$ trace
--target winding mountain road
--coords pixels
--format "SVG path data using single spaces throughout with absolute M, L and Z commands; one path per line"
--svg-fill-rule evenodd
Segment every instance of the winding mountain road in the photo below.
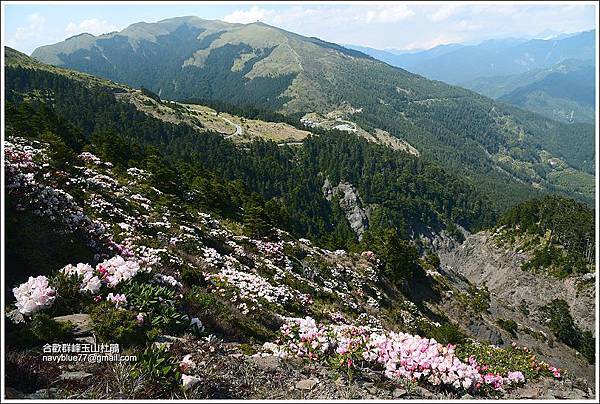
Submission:
M 243 134 L 243 130 L 241 126 L 233 122 L 227 118 L 221 116 L 221 120 L 222 119 L 226 122 L 234 126 L 236 129 L 234 133 L 234 134 L 229 135 L 225 136 L 225 139 L 228 139 L 232 137 L 237 135 L 241 136 Z

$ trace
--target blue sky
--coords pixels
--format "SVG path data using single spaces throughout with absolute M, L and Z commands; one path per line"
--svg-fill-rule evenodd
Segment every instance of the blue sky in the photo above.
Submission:
M 122 29 L 133 23 L 141 21 L 152 22 L 175 16 L 194 15 L 202 18 L 244 23 L 260 21 L 308 36 L 315 36 L 331 42 L 368 46 L 381 49 L 387 48 L 406 49 L 427 48 L 446 43 L 471 43 L 498 37 L 547 37 L 554 33 L 576 32 L 596 28 L 596 7 L 590 3 L 586 4 L 470 4 L 442 3 L 417 4 L 408 2 L 330 4 L 302 3 L 281 5 L 247 2 L 220 4 L 196 4 L 130 4 L 126 5 L 108 4 L 101 5 L 79 4 L 4 4 L 4 44 L 29 54 L 38 46 L 58 42 L 78 33 L 89 32 L 95 35 Z

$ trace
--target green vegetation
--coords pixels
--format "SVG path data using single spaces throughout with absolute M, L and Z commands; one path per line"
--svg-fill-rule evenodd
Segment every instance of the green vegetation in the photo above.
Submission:
M 438 342 L 444 344 L 462 344 L 466 342 L 466 337 L 460 330 L 457 326 L 452 323 L 448 321 L 444 323 L 438 327 L 432 326 L 425 328 L 421 327 L 422 334 L 426 336 L 434 339 Z
M 567 59 L 546 68 L 533 69 L 527 72 L 510 75 L 480 77 L 461 84 L 463 86 L 486 96 L 521 107 L 530 111 L 539 113 L 554 120 L 571 123 L 576 122 L 593 124 L 595 120 L 594 105 L 595 70 L 593 60 Z
M 39 313 L 32 316 L 31 321 L 24 323 L 15 325 L 7 321 L 7 334 L 6 338 L 8 346 L 15 346 L 27 348 L 32 347 L 39 347 L 45 344 L 55 342 L 64 343 L 72 339 L 73 324 L 66 322 L 58 322 L 54 320 L 46 313 Z
M 467 360 L 471 357 L 475 358 L 478 364 L 482 366 L 487 366 L 488 371 L 495 374 L 506 374 L 510 371 L 518 371 L 522 372 L 526 380 L 534 380 L 542 376 L 549 376 L 548 365 L 537 360 L 534 354 L 526 348 L 515 347 L 501 348 L 490 345 L 486 345 L 477 343 L 457 345 L 456 352 L 458 357 L 463 360 Z
M 112 88 L 90 88 L 65 76 L 40 70 L 8 67 L 7 72 L 7 125 L 12 134 L 38 138 L 45 132 L 53 135 L 43 138 L 54 145 L 60 145 L 64 161 L 83 150 L 90 150 L 122 170 L 135 165 L 151 172 L 150 185 L 226 218 L 232 218 L 245 223 L 248 234 L 268 236 L 270 225 L 286 229 L 298 236 L 307 237 L 329 248 L 350 248 L 357 243 L 356 235 L 350 230 L 343 212 L 324 198 L 321 190 L 325 175 L 335 184 L 342 180 L 354 183 L 365 203 L 375 205 L 369 230 L 375 233 L 394 227 L 401 238 L 408 239 L 411 230 L 423 225 L 439 229 L 454 221 L 471 230 L 491 225 L 496 217 L 491 202 L 476 191 L 472 185 L 446 172 L 436 165 L 419 158 L 337 132 L 324 132 L 305 140 L 303 148 L 281 147 L 271 142 L 257 141 L 248 144 L 248 149 L 240 149 L 219 135 L 210 133 L 200 136 L 191 127 L 166 123 L 140 112 L 131 104 L 115 102 Z M 43 100 L 25 97 L 36 88 L 54 95 L 52 107 Z
M 155 93 L 142 86 L 140 89 L 141 93 L 146 96 L 150 98 L 159 103 L 161 103 L 161 100 L 159 96 Z
M 471 284 L 470 284 L 467 291 L 467 294 L 461 294 L 462 300 L 477 313 L 480 313 L 489 311 L 490 301 L 490 293 L 486 286 L 481 287 L 477 287 Z
M 594 107 L 595 101 L 594 86 L 596 70 L 591 60 L 588 65 L 578 66 L 569 71 L 552 71 L 550 68 L 544 77 L 534 82 L 523 85 L 502 96 L 499 100 L 539 113 L 553 119 L 565 122 L 584 122 L 593 124 L 595 118 Z
M 561 277 L 576 273 L 585 273 L 591 271 L 595 262 L 594 245 L 594 211 L 588 206 L 571 199 L 555 196 L 549 196 L 542 199 L 535 199 L 519 204 L 502 216 L 498 223 L 501 238 L 506 241 L 511 241 L 518 237 L 529 239 L 533 255 L 532 259 L 522 265 L 524 270 L 548 269 L 551 274 Z
M 192 286 L 191 290 L 185 296 L 186 304 L 198 317 L 203 319 L 203 323 L 210 332 L 214 332 L 222 336 L 226 339 L 230 339 L 246 341 L 259 341 L 264 342 L 272 339 L 277 322 L 270 313 L 263 310 L 257 310 L 250 316 L 243 314 L 232 305 L 228 300 L 197 286 Z
M 181 373 L 178 368 L 179 361 L 165 347 L 156 347 L 152 345 L 144 350 L 137 358 L 138 358 L 130 372 L 133 378 L 143 378 L 152 383 L 155 388 L 169 390 L 175 387 L 180 383 L 181 377 Z
M 129 346 L 141 344 L 145 339 L 144 329 L 140 327 L 136 318 L 137 314 L 129 310 L 119 308 L 115 308 L 115 305 L 105 301 L 93 306 L 90 312 L 90 317 L 94 333 L 100 342 L 109 342 L 118 343 L 124 346 Z
M 423 151 L 422 156 L 470 182 L 477 190 L 490 196 L 501 211 L 516 203 L 543 194 L 531 186 L 535 181 L 545 192 L 572 193 L 572 187 L 548 181 L 547 175 L 554 170 L 541 159 L 540 154 L 544 150 L 579 172 L 593 174 L 594 148 L 594 127 L 588 124 L 567 125 L 494 101 L 467 90 L 430 80 L 388 65 L 359 53 L 312 38 L 307 38 L 262 24 L 236 25 L 221 23 L 217 31 L 205 21 L 187 17 L 148 25 L 146 29 L 156 33 L 154 41 L 138 41 L 135 49 L 128 40 L 136 34 L 128 31 L 93 41 L 94 46 L 81 47 L 71 40 L 39 49 L 34 54 L 39 59 L 157 92 L 165 99 L 182 100 L 194 99 L 204 102 L 224 102 L 243 109 L 250 108 L 285 114 L 298 124 L 300 116 L 313 112 L 325 115 L 345 105 L 360 110 L 345 117 L 370 133 L 382 129 Z M 523 150 L 513 164 L 497 163 L 511 149 Z M 594 193 L 579 189 L 570 195 L 591 203 Z M 536 165 L 547 168 L 536 173 L 523 168 Z
M 548 321 L 548 325 L 557 339 L 579 351 L 591 365 L 595 362 L 595 339 L 590 331 L 581 330 L 575 323 L 570 313 L 569 306 L 564 300 L 558 299 L 554 299 L 552 302 L 540 308 L 540 312 L 544 320 Z
M 514 320 L 506 319 L 502 319 L 500 318 L 496 320 L 496 321 L 499 326 L 506 331 L 509 332 L 512 337 L 517 338 L 518 325 L 517 324 Z
M 127 296 L 131 296 L 129 302 L 139 309 L 144 315 L 144 321 L 150 323 L 152 327 L 163 333 L 175 333 L 183 331 L 187 329 L 189 325 L 189 321 L 188 317 L 175 307 L 175 294 L 172 289 L 166 287 L 153 284 L 143 283 L 136 281 L 124 286 L 123 291 Z
M 396 229 L 387 229 L 377 235 L 370 231 L 363 241 L 364 244 L 371 247 L 378 257 L 382 257 L 383 261 L 383 272 L 388 279 L 395 283 L 399 284 L 404 280 L 411 279 L 416 266 L 416 262 L 419 257 L 418 251 L 413 243 L 401 239 Z

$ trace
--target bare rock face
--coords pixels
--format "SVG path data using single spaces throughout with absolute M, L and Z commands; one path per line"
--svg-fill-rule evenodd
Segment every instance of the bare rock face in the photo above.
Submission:
M 551 302 L 555 298 L 563 299 L 569 304 L 571 313 L 576 322 L 583 328 L 594 332 L 595 310 L 595 298 L 593 294 L 593 288 L 585 288 L 577 287 L 578 278 L 570 277 L 562 280 L 552 277 L 521 270 L 521 265 L 530 258 L 526 253 L 496 246 L 489 232 L 480 232 L 468 236 L 462 245 L 447 252 L 438 252 L 442 266 L 447 271 L 459 273 L 464 276 L 471 282 L 478 285 L 486 285 L 491 293 L 497 298 L 516 308 L 522 305 L 523 300 L 531 313 L 538 307 Z
M 572 372 L 576 377 L 590 381 L 594 380 L 594 368 L 575 350 L 557 341 L 539 313 L 539 308 L 549 303 L 556 298 L 565 300 L 569 305 L 571 314 L 580 328 L 594 332 L 595 310 L 595 296 L 593 284 L 580 283 L 583 277 L 577 276 L 560 279 L 548 275 L 521 270 L 521 265 L 531 258 L 520 250 L 497 245 L 490 232 L 483 231 L 467 236 L 462 244 L 450 245 L 443 242 L 436 251 L 440 259 L 440 270 L 455 288 L 463 290 L 468 286 L 465 282 L 481 287 L 485 286 L 490 294 L 489 311 L 481 316 L 481 321 L 470 320 L 461 321 L 459 314 L 451 309 L 447 314 L 459 323 L 475 338 L 506 346 L 513 342 L 533 348 L 540 358 Z M 497 320 L 513 320 L 517 325 L 516 335 L 513 336 L 498 326 Z
M 314 379 L 305 379 L 297 382 L 295 388 L 301 390 L 311 390 L 317 385 L 318 381 Z
M 358 235 L 359 240 L 361 239 L 364 232 L 368 227 L 369 221 L 369 208 L 365 209 L 356 188 L 350 183 L 346 182 L 341 182 L 336 186 L 334 188 L 327 177 L 322 188 L 324 197 L 330 202 L 335 196 L 340 196 L 340 206 L 344 212 L 352 230 Z
M 73 314 L 56 317 L 53 318 L 53 320 L 63 323 L 67 322 L 71 323 L 74 327 L 73 334 L 76 336 L 86 336 L 92 334 L 92 327 L 90 317 L 88 314 L 80 313 L 76 313 L 78 314 Z

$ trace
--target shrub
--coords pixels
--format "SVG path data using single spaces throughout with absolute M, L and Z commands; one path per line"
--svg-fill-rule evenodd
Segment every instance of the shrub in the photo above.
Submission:
M 469 296 L 468 301 L 469 306 L 478 313 L 483 312 L 488 312 L 490 305 L 490 293 L 486 286 L 479 288 L 473 285 L 469 285 L 468 292 Z
M 438 255 L 434 253 L 430 253 L 425 257 L 425 261 L 429 264 L 434 268 L 436 269 L 439 268 L 440 264 L 440 259 Z
M 152 382 L 153 385 L 157 385 L 164 389 L 172 388 L 180 384 L 181 374 L 178 368 L 178 362 L 164 346 L 158 347 L 150 344 L 142 353 L 137 356 L 137 360 L 131 369 L 130 373 L 133 378 L 138 378 L 142 377 Z
M 38 313 L 33 315 L 31 321 L 21 326 L 16 327 L 6 334 L 7 345 L 14 345 L 24 347 L 40 346 L 47 343 L 58 342 L 65 342 L 71 338 L 74 326 L 70 323 L 61 323 L 54 320 L 46 313 Z
M 70 276 L 60 272 L 57 272 L 51 279 L 51 283 L 56 291 L 56 300 L 52 309 L 55 315 L 60 315 L 85 311 L 85 307 L 91 302 L 91 295 L 82 293 L 81 294 L 80 287 L 81 280 L 76 276 Z
M 135 307 L 138 312 L 144 313 L 145 321 L 150 323 L 153 327 L 157 328 L 163 332 L 177 332 L 184 331 L 190 324 L 188 316 L 177 309 L 176 294 L 173 290 L 161 285 L 149 284 L 143 284 L 136 282 L 131 282 L 123 287 L 122 291 L 128 298 L 128 303 L 131 307 Z
M 241 314 L 238 310 L 228 302 L 223 300 L 218 296 L 212 293 L 206 291 L 199 287 L 194 286 L 192 290 L 186 294 L 185 300 L 186 304 L 195 315 L 201 320 L 208 330 L 226 338 L 240 339 L 244 341 L 267 341 L 274 338 L 274 332 L 270 329 L 277 329 L 279 324 L 272 314 L 262 309 L 258 309 L 250 316 Z
M 486 367 L 484 370 L 496 374 L 506 376 L 508 372 L 521 371 L 527 380 L 535 379 L 541 376 L 550 376 L 551 374 L 546 363 L 537 360 L 535 356 L 526 348 L 515 347 L 501 348 L 491 345 L 487 345 L 479 343 L 459 344 L 456 349 L 456 355 L 462 360 L 467 362 L 470 357 L 474 357 L 479 365 Z
M 517 338 L 517 336 L 518 326 L 516 322 L 512 320 L 502 319 L 500 318 L 495 322 L 503 329 L 508 332 L 515 338 Z
M 145 339 L 144 331 L 136 319 L 137 313 L 121 308 L 116 308 L 112 303 L 104 301 L 97 305 L 90 313 L 93 328 L 96 335 L 100 342 L 113 342 L 118 343 L 124 346 L 129 346 L 142 343 Z
M 587 331 L 582 331 L 575 323 L 570 313 L 568 303 L 561 299 L 554 299 L 552 302 L 540 308 L 540 313 L 557 339 L 579 351 L 592 365 L 595 361 L 595 340 L 591 332 Z
M 204 286 L 206 282 L 202 273 L 202 271 L 196 268 L 188 266 L 185 266 L 181 273 L 181 278 L 183 283 L 190 286 L 195 285 L 199 285 Z
M 443 344 L 459 344 L 465 341 L 466 337 L 453 323 L 447 322 L 438 327 L 432 326 L 426 330 L 422 330 L 427 337 L 432 338 L 439 342 Z

